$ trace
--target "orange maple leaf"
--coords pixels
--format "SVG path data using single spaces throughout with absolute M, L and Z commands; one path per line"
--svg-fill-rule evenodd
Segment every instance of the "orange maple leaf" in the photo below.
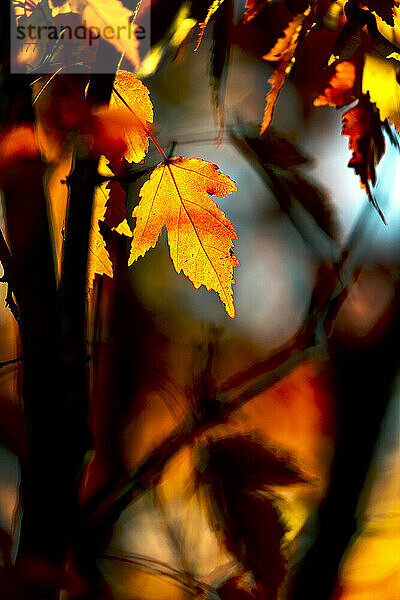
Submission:
M 268 81 L 271 85 L 271 89 L 266 98 L 266 105 L 263 120 L 260 131 L 260 136 L 264 133 L 271 123 L 276 103 L 280 92 L 290 72 L 294 60 L 294 56 L 302 27 L 304 19 L 310 12 L 309 8 L 305 13 L 296 16 L 289 24 L 270 52 L 263 56 L 263 60 L 278 62 L 279 64 Z
M 229 316 L 234 317 L 235 311 L 233 301 L 233 267 L 239 264 L 233 252 L 232 239 L 237 239 L 236 233 L 231 223 L 211 199 L 208 194 L 221 198 L 237 190 L 235 183 L 226 175 L 220 172 L 217 166 L 204 160 L 181 157 L 175 157 L 158 165 L 140 191 L 141 200 L 133 212 L 137 222 L 133 234 L 129 265 L 155 245 L 164 225 L 166 228 L 171 257 L 177 273 L 182 271 L 192 282 L 196 288 L 202 285 L 217 292 L 225 306 Z

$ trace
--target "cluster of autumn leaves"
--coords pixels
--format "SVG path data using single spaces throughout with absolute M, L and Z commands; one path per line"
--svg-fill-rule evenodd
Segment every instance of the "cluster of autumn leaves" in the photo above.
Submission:
M 397 45 L 400 41 L 400 13 L 395 0 L 357 2 L 314 0 L 314 2 L 286 0 L 287 7 L 294 15 L 273 47 L 263 58 L 277 65 L 269 81 L 271 87 L 266 99 L 266 106 L 260 134 L 264 133 L 271 123 L 278 98 L 305 40 L 321 27 L 326 27 L 329 22 L 329 15 L 333 15 L 338 33 L 325 67 L 334 71 L 326 88 L 314 101 L 315 106 L 329 105 L 338 108 L 349 107 L 343 115 L 343 134 L 349 138 L 349 148 L 352 153 L 349 165 L 360 178 L 360 183 L 383 220 L 385 220 L 373 194 L 373 187 L 376 182 L 376 167 L 385 151 L 385 132 L 393 143 L 397 143 L 391 124 L 398 129 L 400 122 L 398 106 L 398 62 L 400 58 Z M 166 227 L 172 260 L 177 272 L 183 271 L 197 288 L 203 284 L 209 289 L 217 291 L 230 316 L 235 316 L 232 293 L 233 269 L 238 263 L 232 251 L 232 241 L 236 236 L 233 226 L 210 198 L 208 194 L 221 197 L 235 190 L 235 185 L 227 176 L 220 173 L 215 165 L 196 159 L 181 158 L 167 159 L 163 155 L 163 161 L 153 172 L 140 191 L 140 201 L 133 214 L 136 219 L 136 226 L 133 232 L 130 264 L 156 244 L 162 227 Z M 129 160 L 139 161 L 145 156 L 148 129 L 144 126 L 129 143 Z M 268 0 L 247 0 L 244 22 L 249 23 L 268 4 Z M 197 48 L 208 23 L 220 8 L 224 0 L 216 0 L 210 4 L 205 21 L 201 24 Z M 124 80 L 122 94 L 127 94 L 134 79 L 126 74 L 118 74 L 116 86 Z M 139 105 L 132 96 L 131 103 L 141 122 L 151 122 L 150 106 L 146 114 L 139 114 Z M 113 199 L 109 184 L 104 184 L 100 189 L 106 200 Z M 105 203 L 98 201 L 100 219 L 104 215 Z M 128 233 L 127 222 L 119 224 L 121 233 Z M 104 256 L 105 272 L 111 274 L 111 267 Z M 136 83 L 131 87 L 138 91 L 140 86 Z M 118 100 L 112 100 L 121 106 L 121 94 Z
M 397 0 L 333 1 L 316 0 L 312 2 L 287 0 L 286 4 L 294 15 L 282 35 L 264 59 L 278 64 L 269 80 L 271 89 L 267 96 L 261 134 L 266 130 L 271 122 L 279 94 L 296 61 L 296 56 L 302 53 L 302 44 L 322 28 L 333 26 L 328 13 L 334 14 L 334 27 L 338 33 L 323 68 L 335 70 L 325 90 L 314 101 L 315 106 L 329 105 L 337 108 L 350 107 L 343 115 L 343 135 L 349 137 L 349 148 L 352 153 L 349 165 L 359 175 L 361 185 L 366 191 L 369 199 L 385 222 L 384 217 L 374 197 L 372 188 L 376 182 L 376 167 L 385 152 L 385 132 L 393 143 L 397 145 L 397 138 L 390 125 L 399 130 L 400 121 L 398 76 L 399 72 L 400 13 Z M 248 19 L 253 18 L 265 3 L 247 0 Z
M 233 252 L 233 239 L 237 238 L 232 224 L 211 199 L 210 194 L 222 198 L 236 190 L 234 182 L 214 165 L 202 160 L 183 157 L 167 157 L 151 133 L 150 127 L 153 120 L 153 108 L 148 89 L 133 73 L 122 70 L 117 72 L 109 106 L 93 109 L 85 101 L 86 76 L 64 74 L 61 69 L 59 74 L 41 77 L 33 85 L 33 97 L 37 119 L 35 140 L 29 135 L 33 154 L 41 152 L 50 164 L 66 159 L 67 165 L 74 153 L 78 156 L 100 157 L 99 166 L 100 183 L 95 192 L 88 258 L 88 289 L 92 289 L 96 274 L 113 276 L 113 266 L 100 229 L 100 222 L 104 222 L 113 230 L 132 238 L 129 265 L 156 245 L 162 229 L 165 225 L 172 260 L 177 272 L 183 271 L 197 288 L 201 285 L 218 293 L 229 316 L 234 317 L 233 291 L 233 269 L 238 263 Z M 49 0 L 48 4 L 52 18 L 72 12 L 80 14 L 87 27 L 99 28 L 112 24 L 115 29 L 134 15 L 118 0 L 108 0 L 96 3 L 91 0 L 74 0 L 54 3 Z M 153 169 L 143 167 L 143 172 L 152 171 L 149 179 L 139 191 L 139 202 L 133 213 L 137 226 L 131 231 L 126 218 L 126 186 L 120 184 L 134 163 L 143 163 L 149 147 L 149 138 L 153 141 L 163 161 Z M 136 44 L 119 38 L 109 40 L 136 69 L 140 61 Z M 10 154 L 9 143 L 13 144 L 16 136 L 21 137 L 21 128 L 16 128 L 3 144 L 6 153 Z M 209 9 L 202 31 L 216 6 Z
M 78 152 L 100 156 L 99 170 L 102 182 L 96 190 L 89 252 L 88 285 L 90 290 L 96 273 L 112 276 L 113 269 L 99 225 L 100 220 L 119 233 L 132 237 L 130 265 L 156 244 L 162 229 L 166 228 L 171 258 L 178 273 L 182 271 L 197 288 L 201 285 L 217 292 L 230 316 L 235 314 L 232 289 L 234 268 L 238 263 L 233 251 L 233 240 L 237 237 L 232 224 L 209 196 L 222 198 L 236 190 L 235 183 L 210 162 L 184 157 L 167 157 L 152 134 L 153 108 L 148 89 L 136 76 L 129 72 L 120 70 L 116 76 L 110 106 L 91 111 L 82 120 L 82 114 L 77 118 L 76 113 L 85 110 L 84 90 L 81 90 L 82 108 L 63 115 L 65 135 L 57 152 L 65 152 L 65 143 L 71 141 L 71 131 L 75 132 L 73 149 Z M 264 133 L 271 123 L 279 94 L 289 76 L 304 43 L 329 22 L 329 14 L 334 14 L 338 33 L 325 66 L 333 72 L 326 89 L 314 101 L 315 106 L 328 105 L 338 108 L 349 107 L 343 116 L 343 134 L 349 137 L 349 145 L 352 155 L 349 165 L 358 174 L 370 200 L 384 218 L 374 198 L 372 186 L 376 183 L 376 166 L 385 151 L 384 131 L 395 143 L 395 136 L 388 122 L 398 128 L 400 124 L 398 105 L 398 44 L 400 40 L 400 13 L 395 0 L 336 1 L 324 0 L 285 0 L 292 17 L 273 47 L 263 58 L 277 66 L 269 80 L 271 87 L 266 99 L 266 107 L 260 133 Z M 120 184 L 121 176 L 132 163 L 144 163 L 150 138 L 160 153 L 162 160 L 139 191 L 139 202 L 132 213 L 137 223 L 132 232 L 126 218 L 126 189 Z M 51 11 L 72 10 L 79 11 L 88 23 L 108 22 L 114 18 L 126 20 L 126 10 L 119 0 L 111 0 L 101 3 L 101 10 L 89 0 L 49 4 Z M 40 115 L 41 96 L 44 90 L 55 85 L 56 76 L 40 79 L 34 92 L 38 115 L 37 132 L 39 147 L 49 133 L 48 110 Z M 244 23 L 252 22 L 271 0 L 247 0 Z M 197 48 L 208 23 L 221 8 L 225 0 L 214 0 L 209 6 L 204 22 L 200 24 Z M 21 130 L 3 140 L 1 151 L 10 154 L 9 146 L 22 139 Z M 135 56 L 127 56 L 135 66 L 138 59 L 135 49 Z
M 153 108 L 145 85 L 131 73 L 120 71 L 117 75 L 109 112 L 107 118 L 121 118 L 125 123 L 126 151 L 108 161 L 103 154 L 101 162 L 101 173 L 106 179 L 96 192 L 94 216 L 89 264 L 89 281 L 98 273 L 112 275 L 112 265 L 99 230 L 99 220 L 107 221 L 107 213 L 115 219 L 115 214 L 123 215 L 125 201 L 123 188 L 113 175 L 128 163 L 141 162 L 146 155 L 151 137 L 162 156 L 163 160 L 153 171 L 139 192 L 140 200 L 133 212 L 137 224 L 131 233 L 126 217 L 118 223 L 110 223 L 117 232 L 132 237 L 129 266 L 155 245 L 165 225 L 171 258 L 177 273 L 182 271 L 191 280 L 195 287 L 203 286 L 218 293 L 229 315 L 234 317 L 234 307 L 232 293 L 233 269 L 238 263 L 233 252 L 233 240 L 237 237 L 232 224 L 209 196 L 222 197 L 236 190 L 235 182 L 219 171 L 217 166 L 203 160 L 184 157 L 167 158 L 150 131 L 149 125 L 153 120 Z

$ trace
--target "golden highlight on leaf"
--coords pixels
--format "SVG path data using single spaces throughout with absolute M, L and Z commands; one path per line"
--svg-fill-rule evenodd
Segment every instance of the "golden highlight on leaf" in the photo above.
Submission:
M 221 5 L 222 4 L 224 0 L 213 0 L 213 1 L 209 7 L 205 20 L 200 24 L 199 23 L 200 30 L 198 40 L 195 49 L 196 52 L 199 47 L 206 27 L 207 27 L 208 23 L 211 18 Z
M 263 120 L 260 131 L 260 136 L 267 130 L 272 120 L 275 107 L 279 94 L 289 74 L 294 62 L 294 55 L 296 50 L 299 37 L 305 17 L 310 13 L 309 8 L 306 12 L 297 16 L 292 20 L 284 31 L 282 37 L 279 38 L 272 49 L 263 58 L 269 61 L 276 61 L 279 63 L 276 69 L 268 81 L 271 85 L 271 89 L 266 98 L 266 105 Z
M 132 232 L 130 228 L 126 218 L 118 225 L 118 226 L 113 228 L 113 231 L 115 231 L 121 235 L 123 235 L 127 237 L 132 237 Z
M 232 293 L 233 277 L 233 267 L 239 264 L 233 252 L 232 239 L 237 239 L 236 233 L 231 223 L 208 195 L 216 196 L 221 198 L 237 190 L 235 183 L 226 175 L 220 172 L 217 166 L 204 160 L 176 157 L 157 166 L 150 178 L 143 186 L 140 192 L 141 200 L 132 215 L 137 219 L 133 235 L 129 265 L 156 245 L 163 226 L 166 228 L 171 257 L 175 268 L 178 273 L 182 270 L 197 288 L 203 285 L 210 290 L 215 290 L 224 304 L 229 316 L 234 317 L 235 312 Z
M 291 21 L 283 32 L 282 36 L 278 38 L 274 46 L 267 54 L 263 56 L 263 59 L 269 61 L 276 61 L 287 60 L 293 55 L 304 18 L 309 12 L 297 16 Z
M 140 162 L 145 156 L 148 150 L 148 124 L 153 123 L 153 106 L 149 96 L 149 91 L 145 85 L 133 74 L 129 72 L 121 70 L 117 74 L 114 84 L 114 90 L 111 100 L 110 107 L 127 113 L 127 120 L 129 123 L 126 133 L 127 150 L 125 157 L 128 162 Z
M 94 200 L 88 252 L 88 264 L 87 285 L 89 292 L 93 287 L 94 281 L 96 274 L 101 275 L 106 275 L 113 278 L 113 266 L 102 235 L 99 226 L 99 221 L 104 219 L 107 201 L 111 190 L 107 186 L 108 182 L 106 181 L 96 188 Z M 108 161 L 103 155 L 100 160 L 99 170 L 102 175 L 109 176 L 114 175 L 107 165 Z
M 376 105 L 379 110 L 381 120 L 388 118 L 391 124 L 395 126 L 398 132 L 400 132 L 400 87 L 396 79 L 397 71 L 395 63 L 390 62 L 374 54 L 366 54 L 365 59 L 362 80 L 362 90 L 364 94 L 369 93 L 371 101 Z

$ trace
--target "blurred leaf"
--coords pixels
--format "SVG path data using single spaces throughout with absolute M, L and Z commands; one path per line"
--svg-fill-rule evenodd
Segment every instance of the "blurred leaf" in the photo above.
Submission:
M 175 2 L 164 3 L 158 2 L 152 7 L 152 46 L 143 61 L 141 66 L 140 75 L 146 77 L 155 73 L 162 63 L 164 58 L 169 54 L 173 59 L 178 61 L 184 54 L 189 40 L 190 34 L 197 21 L 197 10 L 195 16 L 192 11 L 193 5 L 189 6 L 187 2 L 183 2 L 180 0 L 178 4 Z M 154 23 L 154 19 L 159 15 L 159 20 Z M 170 10 L 165 10 L 167 5 Z M 153 13 L 156 8 L 156 14 Z
M 304 154 L 282 134 L 271 126 L 266 133 L 261 136 L 251 135 L 250 133 L 244 134 L 243 138 L 248 145 L 258 158 L 261 164 L 266 165 L 276 166 L 283 169 L 287 169 L 305 164 L 311 160 Z
M 337 237 L 337 223 L 335 209 L 326 196 L 314 182 L 299 173 L 295 168 L 309 162 L 309 158 L 302 154 L 289 140 L 272 128 L 270 128 L 261 137 L 244 133 L 242 138 L 232 133 L 232 139 L 234 143 L 250 162 L 258 164 L 266 176 L 266 183 L 270 187 L 283 211 L 291 217 L 296 203 L 300 204 L 312 218 L 323 232 L 333 239 Z M 298 217 L 294 223 L 296 227 L 301 227 Z M 307 241 L 314 243 L 308 236 Z
M 293 196 L 309 214 L 324 233 L 325 233 L 332 239 L 336 239 L 338 231 L 338 226 L 336 218 L 336 213 L 334 205 L 330 202 L 325 193 L 314 183 L 310 179 L 295 173 L 293 179 L 289 179 L 285 182 Z
M 261 442 L 253 440 L 251 436 L 239 435 L 214 440 L 209 443 L 209 459 L 211 467 L 220 472 L 227 485 L 236 485 L 251 490 L 259 489 L 267 485 L 287 485 L 299 483 L 304 483 L 308 481 L 295 464 L 292 457 L 284 454 L 275 449 L 265 447 Z
M 257 589 L 261 596 L 271 600 L 276 599 L 285 574 L 285 560 L 281 553 L 281 543 L 285 530 L 276 507 L 274 496 L 270 493 L 257 491 L 269 485 L 288 485 L 307 481 L 294 464 L 289 456 L 285 457 L 255 441 L 249 436 L 238 436 L 209 441 L 205 468 L 203 474 L 208 489 L 209 515 L 214 528 L 221 533 L 225 546 L 243 565 L 246 570 L 251 570 L 255 578 Z

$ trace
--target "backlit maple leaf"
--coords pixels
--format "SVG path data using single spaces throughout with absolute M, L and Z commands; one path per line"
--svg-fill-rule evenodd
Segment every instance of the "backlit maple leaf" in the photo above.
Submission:
M 178 273 L 182 270 L 197 288 L 203 285 L 217 292 L 225 306 L 229 316 L 234 317 L 234 307 L 232 294 L 233 268 L 238 262 L 233 252 L 232 239 L 238 238 L 231 223 L 211 199 L 208 194 L 222 198 L 227 194 L 236 191 L 236 185 L 228 176 L 221 173 L 217 166 L 203 160 L 183 157 L 175 157 L 157 166 L 150 178 L 143 186 L 140 192 L 141 200 L 132 215 L 137 218 L 133 236 L 129 264 L 133 263 L 139 256 L 144 256 L 148 249 L 155 246 L 163 227 L 166 227 L 171 258 Z
M 206 495 L 208 516 L 213 529 L 219 533 L 222 538 L 225 548 L 239 560 L 247 571 L 251 571 L 255 581 L 257 592 L 256 597 L 271 600 L 277 600 L 279 588 L 282 584 L 285 573 L 286 560 L 281 551 L 283 537 L 286 531 L 286 527 L 280 515 L 274 495 L 268 487 L 276 485 L 284 486 L 307 482 L 306 478 L 301 472 L 290 456 L 280 456 L 276 450 L 267 448 L 250 436 L 237 435 L 210 441 L 203 476 L 208 494 Z

